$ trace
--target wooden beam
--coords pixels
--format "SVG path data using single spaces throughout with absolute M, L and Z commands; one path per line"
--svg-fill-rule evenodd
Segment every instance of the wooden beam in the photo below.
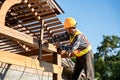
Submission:
M 33 56 L 39 55 L 38 54 L 38 49 L 34 49 L 34 50 L 22 52 L 18 53 L 18 54 L 26 56 L 30 56 L 28 57 Z M 54 55 L 48 52 L 42 51 L 43 52 L 42 59 L 43 60 L 47 60 L 48 58 L 48 61 L 52 59 L 53 56 Z M 63 54 L 62 56 L 61 54 L 62 58 L 65 58 L 69 56 L 67 54 Z M 48 54 L 50 55 L 46 55 L 46 53 Z
M 36 49 L 40 48 L 39 47 L 38 40 L 37 39 L 32 37 L 32 36 L 26 34 L 13 29 L 6 26 L 2 27 L 4 26 L 0 27 L 0 34 L 1 34 L 10 38 L 15 41 L 18 41 L 26 45 L 28 45 Z M 46 44 L 48 43 L 44 44 L 43 45 L 42 50 L 44 50 L 50 52 L 57 52 L 56 47 L 51 44 Z
M 17 54 L 23 55 L 28 57 L 33 56 L 38 56 L 38 49 L 36 49 L 34 50 L 21 52 Z M 42 60 L 45 61 L 52 61 L 53 57 L 53 54 L 45 51 L 42 51 L 43 55 L 42 53 Z
M 41 25 L 40 33 L 39 44 L 39 52 L 38 56 L 39 60 L 42 60 L 42 47 L 43 39 L 44 27 L 43 29 L 44 25 L 44 20 L 42 20 L 40 21 Z
M 48 23 L 60 21 L 59 20 L 58 18 L 52 18 L 54 19 L 47 20 L 45 21 L 46 25 Z
M 55 73 L 58 74 L 56 73 L 62 74 L 63 67 L 62 67 L 58 65 L 53 64 L 41 61 L 41 65 L 39 64 L 40 62 L 38 60 L 30 58 L 31 57 L 27 57 L 20 55 L 16 54 L 7 52 L 5 51 L 0 50 L 0 61 L 5 63 L 17 65 L 26 67 L 30 68 L 37 69 L 44 71 Z
M 22 52 L 18 53 L 19 54 L 25 56 L 29 56 L 27 57 L 38 55 L 38 49 L 34 49 L 34 50 Z
M 46 16 L 46 15 L 54 13 L 54 10 L 50 10 L 45 12 L 39 13 L 36 12 L 35 15 L 38 16 Z
M 54 53 L 52 54 L 48 54 L 50 55 L 44 54 L 43 53 L 42 59 L 46 61 L 51 61 L 53 57 Z M 69 57 L 65 54 L 60 56 L 62 57 L 60 58 L 65 58 Z
M 41 17 L 43 19 L 54 18 L 58 15 L 54 13 L 54 14 L 49 15 Z
M 47 24 L 46 26 L 48 27 L 60 25 L 62 24 L 60 21 L 52 24 Z
M 57 11 L 58 14 L 64 13 L 64 12 L 56 2 L 55 0 L 50 0 L 50 2 L 53 8 Z M 55 7 L 53 7 L 53 6 L 54 6 Z
M 59 54 L 53 54 L 53 63 L 58 65 L 61 66 L 61 61 L 62 63 L 61 59 L 61 55 Z M 53 73 L 53 80 L 61 80 L 62 79 L 62 75 L 59 73 L 55 74 L 57 73 Z
M 4 34 L 3 35 L 8 37 L 16 41 L 22 42 L 27 45 L 37 48 L 38 46 L 37 40 L 35 39 L 31 36 L 26 34 L 13 29 L 6 26 L 2 27 L 4 26 L 0 27 L 0 34 Z
M 28 4 L 30 6 L 28 7 L 35 8 L 41 6 L 43 6 L 47 4 L 49 4 L 45 1 L 43 2 L 38 3 L 34 4 L 30 4 L 32 3 Z

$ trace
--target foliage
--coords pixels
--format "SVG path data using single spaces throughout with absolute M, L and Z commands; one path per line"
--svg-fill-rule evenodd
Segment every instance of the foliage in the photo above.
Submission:
M 120 38 L 116 36 L 103 36 L 103 41 L 101 42 L 101 46 L 98 46 L 97 51 L 94 55 L 95 59 L 94 58 L 95 66 L 95 76 L 97 80 L 120 80 L 120 73 L 119 75 L 120 69 Z

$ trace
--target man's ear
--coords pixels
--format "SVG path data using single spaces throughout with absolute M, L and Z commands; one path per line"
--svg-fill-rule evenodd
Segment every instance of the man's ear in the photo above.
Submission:
M 76 28 L 73 28 L 74 33 L 76 30 Z

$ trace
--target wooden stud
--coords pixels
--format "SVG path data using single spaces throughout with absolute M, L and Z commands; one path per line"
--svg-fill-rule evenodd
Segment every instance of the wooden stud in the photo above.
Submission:
M 39 60 L 42 60 L 42 48 L 43 38 L 44 26 L 44 22 L 45 21 L 41 20 L 41 27 L 40 32 L 39 45 L 39 52 L 38 56 Z
M 56 53 L 54 54 L 53 55 L 53 63 L 58 65 L 61 66 L 61 55 Z M 56 73 L 58 74 L 54 73 L 53 74 L 53 80 L 62 80 L 62 76 L 61 78 L 62 74 L 60 73 Z

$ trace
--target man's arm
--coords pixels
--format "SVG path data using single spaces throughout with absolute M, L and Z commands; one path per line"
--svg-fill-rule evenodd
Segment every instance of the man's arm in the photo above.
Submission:
M 70 35 L 66 32 L 59 35 L 55 36 L 54 35 L 55 44 L 57 48 L 57 51 L 62 54 L 66 52 L 67 50 L 67 52 L 70 51 L 70 50 L 71 49 L 68 45 L 60 44 L 61 41 L 66 41 L 70 39 L 69 36 Z
M 70 39 L 69 36 L 70 35 L 66 32 L 55 36 L 54 35 L 54 40 L 57 41 L 62 42 L 60 41 L 65 41 Z

